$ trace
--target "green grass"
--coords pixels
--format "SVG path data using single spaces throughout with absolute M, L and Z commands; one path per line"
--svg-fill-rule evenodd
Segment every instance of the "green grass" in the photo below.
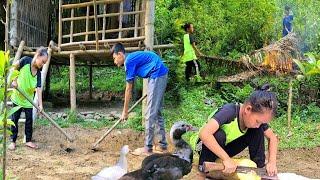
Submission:
M 121 92 L 124 92 L 125 86 L 125 73 L 124 68 L 112 67 L 93 67 L 93 91 Z M 51 90 L 53 94 L 56 93 L 69 94 L 69 71 L 68 67 L 60 67 L 58 68 L 52 68 L 53 70 L 51 77 Z M 76 85 L 77 93 L 81 93 L 89 90 L 89 71 L 88 67 L 76 67 Z M 142 80 L 137 80 L 135 84 L 137 89 L 142 88 Z

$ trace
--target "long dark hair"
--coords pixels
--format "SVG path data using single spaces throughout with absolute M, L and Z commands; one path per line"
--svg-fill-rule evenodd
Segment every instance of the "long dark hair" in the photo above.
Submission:
M 274 115 L 275 115 L 277 111 L 278 102 L 276 97 L 274 93 L 270 91 L 271 89 L 270 85 L 268 84 L 266 84 L 262 86 L 257 88 L 244 103 L 249 104 L 252 106 L 252 112 L 262 112 L 265 110 L 271 110 L 273 114 Z
M 187 33 L 187 29 L 189 29 L 190 28 L 192 23 L 186 23 L 182 26 L 180 27 L 185 30 Z

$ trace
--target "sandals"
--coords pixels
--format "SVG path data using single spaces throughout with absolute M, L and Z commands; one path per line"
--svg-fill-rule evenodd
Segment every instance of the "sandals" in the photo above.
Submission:
M 30 141 L 30 142 L 25 143 L 25 147 L 26 146 L 32 149 L 38 149 L 38 146 L 34 143 Z

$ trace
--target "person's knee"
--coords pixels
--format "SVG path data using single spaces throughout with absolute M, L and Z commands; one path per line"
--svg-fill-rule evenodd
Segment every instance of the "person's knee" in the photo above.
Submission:
M 219 145 L 223 147 L 225 146 L 226 139 L 226 135 L 224 131 L 222 130 L 218 130 L 214 135 L 215 138 Z

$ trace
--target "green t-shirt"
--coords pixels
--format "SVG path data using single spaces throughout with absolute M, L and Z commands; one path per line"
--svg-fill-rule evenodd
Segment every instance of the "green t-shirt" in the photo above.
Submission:
M 192 46 L 192 43 L 195 42 L 194 37 L 192 35 L 186 34 L 183 37 L 184 49 L 184 53 L 182 57 L 181 56 L 181 61 L 185 63 L 186 62 L 194 60 L 198 59 L 197 58 L 195 51 Z
M 226 136 L 226 140 L 225 145 L 226 145 L 231 142 L 244 135 L 245 135 L 246 131 L 241 131 L 239 123 L 239 116 L 240 106 L 241 105 L 229 103 L 231 104 L 226 104 L 222 107 L 214 111 L 209 115 L 208 120 L 214 119 L 218 122 L 219 126 L 219 128 L 223 130 L 225 132 Z M 190 140 L 191 146 L 192 146 L 194 150 L 198 139 L 198 133 L 196 133 L 191 136 Z M 268 124 L 263 124 L 261 125 L 264 131 L 268 129 L 269 128 Z
M 20 72 L 18 76 L 17 81 L 18 87 L 31 99 L 35 98 L 34 97 L 35 91 L 37 87 L 41 87 L 41 72 L 39 69 L 34 77 L 32 74 L 31 67 L 32 58 L 30 57 L 24 57 L 20 59 L 19 65 L 19 69 L 18 69 Z M 33 107 L 31 103 L 16 90 L 15 89 L 11 97 L 11 101 L 15 104 L 20 106 L 24 108 L 31 108 Z

